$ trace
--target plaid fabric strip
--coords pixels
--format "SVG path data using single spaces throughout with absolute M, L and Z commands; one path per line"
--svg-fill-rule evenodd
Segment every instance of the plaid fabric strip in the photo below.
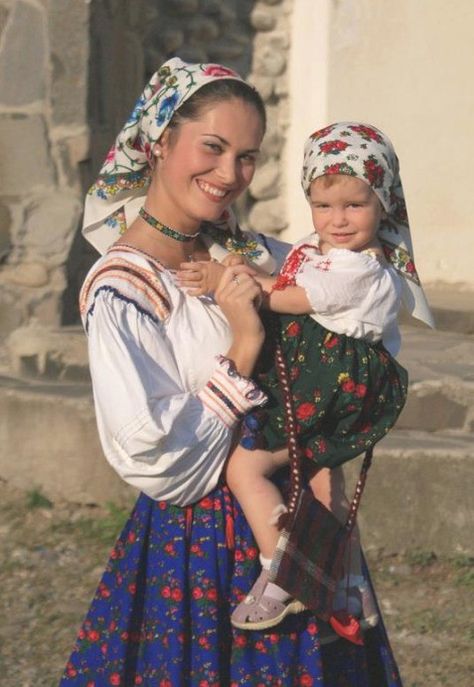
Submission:
M 343 561 L 348 538 L 348 531 L 323 505 L 318 502 L 308 490 L 303 490 L 296 511 L 281 533 L 272 562 L 270 576 L 273 581 L 302 602 L 323 619 L 328 619 L 332 611 L 332 602 L 338 581 L 342 575 Z

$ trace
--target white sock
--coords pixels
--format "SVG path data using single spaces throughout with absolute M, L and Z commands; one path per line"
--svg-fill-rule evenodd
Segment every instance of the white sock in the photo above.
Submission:
M 290 595 L 281 588 L 273 583 L 269 582 L 265 589 L 265 594 L 271 598 L 283 602 L 290 598 Z M 263 569 L 269 571 L 272 558 L 266 558 L 260 554 L 259 558 Z

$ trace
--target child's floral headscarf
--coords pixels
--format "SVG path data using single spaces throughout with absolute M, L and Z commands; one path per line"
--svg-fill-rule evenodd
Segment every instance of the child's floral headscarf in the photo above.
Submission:
M 419 279 L 414 263 L 411 237 L 404 195 L 399 172 L 399 162 L 391 142 L 385 134 L 373 126 L 354 122 L 342 122 L 330 125 L 312 134 L 307 141 L 304 150 L 304 159 L 302 173 L 302 184 L 305 194 L 309 199 L 311 183 L 320 176 L 335 174 L 341 174 L 356 177 L 368 184 L 378 197 L 386 213 L 386 217 L 381 222 L 378 235 L 387 259 L 402 277 L 404 305 L 412 315 L 430 325 L 434 326 L 433 318 Z
M 114 143 L 107 156 L 96 181 L 86 196 L 82 235 L 101 253 L 105 253 L 137 216 L 146 196 L 154 163 L 152 148 L 167 127 L 175 111 L 198 90 L 208 83 L 221 79 L 243 80 L 236 72 L 218 64 L 189 64 L 176 57 L 166 61 L 153 76 L 138 99 L 130 116 Z M 274 269 L 274 262 L 267 250 L 253 241 L 247 241 L 238 228 L 233 213 L 229 208 L 209 230 L 217 229 L 212 237 L 215 244 L 218 240 L 228 250 L 243 252 L 264 268 Z

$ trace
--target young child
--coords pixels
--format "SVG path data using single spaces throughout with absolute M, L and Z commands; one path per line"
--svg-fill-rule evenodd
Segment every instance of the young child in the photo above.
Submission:
M 410 254 L 411 245 L 397 158 L 388 137 L 374 127 L 351 122 L 334 124 L 314 133 L 306 143 L 302 179 L 303 188 L 310 204 L 315 232 L 293 246 L 277 278 L 255 274 L 263 289 L 265 306 L 278 315 L 277 328 L 290 379 L 300 449 L 313 473 L 309 483 L 316 497 L 342 521 L 346 520 L 347 508 L 341 464 L 365 452 L 385 435 L 395 422 L 406 400 L 407 372 L 393 359 L 401 344 L 397 321 L 403 290 L 424 309 L 423 295 Z M 288 463 L 284 409 L 272 351 L 266 352 L 257 371 L 258 383 L 270 398 L 266 406 L 244 418 L 240 442 L 228 461 L 226 481 L 242 507 L 260 548 L 262 572 L 252 589 L 232 614 L 232 624 L 241 629 L 267 629 L 279 623 L 286 615 L 304 610 L 302 604 L 268 580 L 268 572 L 279 535 L 275 522 L 285 508 L 282 495 L 270 477 L 280 467 Z M 361 567 L 358 529 L 353 530 L 348 576 L 342 581 L 333 607 L 363 618 L 361 624 L 372 627 L 379 618 Z M 182 281 L 196 296 L 216 289 L 223 265 L 201 263 L 183 266 Z M 267 339 L 270 347 L 275 343 L 271 334 Z

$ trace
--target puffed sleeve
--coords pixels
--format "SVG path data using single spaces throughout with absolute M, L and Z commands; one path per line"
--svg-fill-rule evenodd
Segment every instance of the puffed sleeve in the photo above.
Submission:
M 215 369 L 208 382 L 199 393 L 193 394 L 183 388 L 178 367 L 162 322 L 106 289 L 97 293 L 88 318 L 88 334 L 90 365 L 98 426 L 103 449 L 110 464 L 125 481 L 157 500 L 166 500 L 182 507 L 201 498 L 215 487 L 231 445 L 233 429 L 247 411 L 266 400 L 265 396 L 252 381 L 237 374 L 229 360 L 217 357 Z
M 362 299 L 370 293 L 374 296 L 372 303 L 374 307 L 379 300 L 377 293 L 377 287 L 383 277 L 384 271 L 377 259 L 368 255 L 341 249 L 332 249 L 325 255 L 311 253 L 311 259 L 304 262 L 296 276 L 296 284 L 304 289 L 313 311 L 325 315 L 332 315 L 345 310 L 351 310 L 357 307 Z
M 389 268 L 383 261 L 368 253 L 359 253 L 341 249 L 332 249 L 325 255 L 317 255 L 310 252 L 310 259 L 303 263 L 296 277 L 296 284 L 304 289 L 313 311 L 311 316 L 323 326 L 332 331 L 371 341 L 383 340 L 391 352 L 398 352 L 400 340 L 397 321 L 400 304 L 401 290 L 400 281 L 394 270 Z

